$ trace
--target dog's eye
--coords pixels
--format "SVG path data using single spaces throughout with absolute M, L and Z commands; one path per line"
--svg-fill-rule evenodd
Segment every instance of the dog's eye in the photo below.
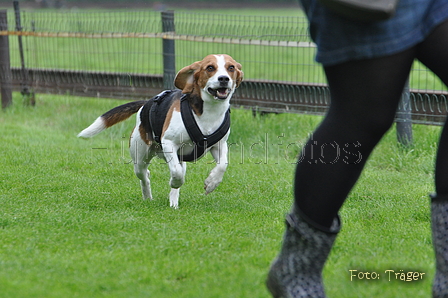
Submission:
M 215 67 L 211 65 L 209 66 L 207 66 L 206 70 L 209 72 L 215 71 Z
M 228 71 L 234 72 L 233 71 L 235 70 L 235 66 L 232 65 L 228 67 Z

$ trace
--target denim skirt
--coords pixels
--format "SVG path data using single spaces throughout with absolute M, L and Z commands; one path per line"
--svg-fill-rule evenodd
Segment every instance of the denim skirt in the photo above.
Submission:
M 317 45 L 316 61 L 326 66 L 334 65 L 353 60 L 377 58 L 398 53 L 410 48 L 423 41 L 430 32 L 438 25 L 448 19 L 448 0 L 400 0 L 395 14 L 391 19 L 373 22 L 363 22 L 350 20 L 331 11 L 322 5 L 316 0 L 301 0 L 303 9 L 309 19 L 309 32 L 312 39 Z

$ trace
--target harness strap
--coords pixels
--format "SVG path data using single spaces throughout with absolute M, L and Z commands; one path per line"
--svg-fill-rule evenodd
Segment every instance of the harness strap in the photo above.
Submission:
M 190 94 L 184 94 L 181 98 L 181 113 L 182 119 L 190 138 L 194 144 L 194 150 L 189 154 L 180 156 L 181 161 L 193 161 L 197 159 L 202 156 L 207 149 L 214 145 L 226 135 L 230 127 L 230 109 L 226 111 L 226 113 L 223 121 L 218 129 L 210 135 L 204 136 L 201 131 L 193 115 L 193 112 L 191 108 L 188 99 Z
M 226 111 L 224 119 L 222 123 L 218 129 L 210 135 L 204 136 L 201 131 L 194 117 L 192 109 L 189 102 L 189 94 L 184 94 L 181 98 L 181 117 L 190 138 L 194 145 L 193 151 L 189 154 L 183 154 L 178 156 L 179 160 L 189 162 L 194 161 L 203 156 L 206 150 L 214 145 L 226 135 L 230 127 L 230 109 Z M 154 135 L 154 141 L 161 145 L 161 137 L 163 126 L 170 103 L 165 100 L 169 94 L 177 91 L 168 90 L 163 92 L 151 99 L 152 103 L 149 109 L 149 127 L 151 128 Z M 175 98 L 169 98 L 172 100 Z
M 152 129 L 154 136 L 154 140 L 159 144 L 161 144 L 161 136 L 165 117 L 169 107 L 161 108 L 161 105 L 167 95 L 171 94 L 174 91 L 170 90 L 167 90 L 162 92 L 150 100 L 154 101 L 150 109 L 150 116 L 149 118 Z

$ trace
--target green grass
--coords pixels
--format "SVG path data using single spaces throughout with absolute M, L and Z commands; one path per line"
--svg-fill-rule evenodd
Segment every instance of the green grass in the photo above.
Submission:
M 232 111 L 230 162 L 223 183 L 212 193 L 204 196 L 203 181 L 213 166 L 210 156 L 188 166 L 186 184 L 181 188 L 180 209 L 174 210 L 168 206 L 168 167 L 159 159 L 150 166 L 154 201 L 142 201 L 138 179 L 134 176 L 127 149 L 127 139 L 135 121 L 128 120 L 87 141 L 76 138 L 76 134 L 92 122 L 95 118 L 123 101 L 46 95 L 38 95 L 36 108 L 23 108 L 19 94 L 14 94 L 14 105 L 0 114 L 2 132 L 0 136 L 2 169 L 0 176 L 0 289 L 2 298 L 55 297 L 179 297 L 183 298 L 212 297 L 269 297 L 263 283 L 270 263 L 279 250 L 283 231 L 283 217 L 290 207 L 295 158 L 300 146 L 320 121 L 321 117 L 290 114 L 270 115 L 254 118 L 249 111 L 236 109 Z M 439 127 L 414 126 L 415 144 L 411 150 L 398 147 L 394 129 L 390 131 L 374 153 L 363 175 L 342 209 L 343 226 L 324 272 L 328 297 L 428 297 L 434 268 L 429 225 L 428 193 L 432 191 L 432 169 Z M 387 281 L 384 270 L 416 270 L 426 273 L 422 282 Z M 374 271 L 381 274 L 381 279 L 373 281 L 350 281 L 350 270 Z

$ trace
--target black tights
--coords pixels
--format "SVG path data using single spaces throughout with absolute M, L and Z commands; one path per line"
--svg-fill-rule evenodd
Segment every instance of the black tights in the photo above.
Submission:
M 414 59 L 418 59 L 436 74 L 448 86 L 448 22 L 445 22 L 434 30 L 427 39 L 413 48 L 397 54 L 380 58 L 348 62 L 335 66 L 325 67 L 325 72 L 331 92 L 331 106 L 325 118 L 312 135 L 303 149 L 297 167 L 295 179 L 295 203 L 302 214 L 318 225 L 329 228 L 333 220 L 358 178 L 371 152 L 393 123 L 395 112 Z M 440 195 L 448 195 L 448 125 L 445 123 L 440 140 L 436 164 L 436 192 Z

